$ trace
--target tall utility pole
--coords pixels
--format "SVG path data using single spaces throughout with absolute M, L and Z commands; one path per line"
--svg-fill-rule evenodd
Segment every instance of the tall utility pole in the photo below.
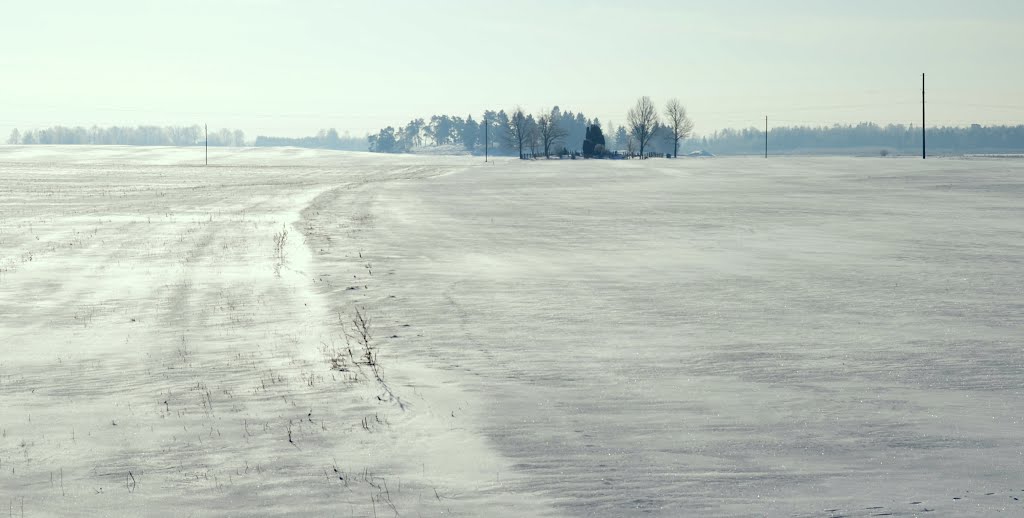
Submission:
M 769 117 L 765 116 L 765 152 L 764 156 L 767 160 L 768 154 L 768 118 Z
M 204 127 L 205 147 L 205 165 L 208 165 L 208 147 L 209 143 L 208 136 L 208 128 L 206 123 L 204 123 Z
M 485 164 L 488 160 L 489 144 L 489 123 L 486 117 L 484 117 L 485 131 Z
M 926 141 L 925 118 L 925 75 L 926 74 L 922 73 L 922 138 L 922 159 L 926 159 Z

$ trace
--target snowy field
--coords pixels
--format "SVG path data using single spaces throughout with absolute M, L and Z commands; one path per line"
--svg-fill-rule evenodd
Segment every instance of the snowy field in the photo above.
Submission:
M 204 168 L 201 148 L 0 147 L 0 503 L 11 516 L 823 516 L 1024 516 L 1024 160 L 800 158 L 619 161 L 509 161 L 486 165 L 471 157 L 386 156 L 287 149 L 216 149 Z M 345 347 L 356 307 L 369 316 L 382 382 Z

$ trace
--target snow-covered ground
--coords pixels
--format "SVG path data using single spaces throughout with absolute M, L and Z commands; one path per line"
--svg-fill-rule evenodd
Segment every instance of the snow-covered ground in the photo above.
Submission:
M 201 149 L 0 147 L 0 502 L 15 516 L 95 515 L 586 516 L 764 516 L 977 515 L 1024 514 L 1024 161 L 809 158 L 481 163 L 470 157 L 387 156 L 288 149 L 216 149 L 205 168 Z M 365 366 L 330 369 L 356 307 L 370 316 L 385 386 Z

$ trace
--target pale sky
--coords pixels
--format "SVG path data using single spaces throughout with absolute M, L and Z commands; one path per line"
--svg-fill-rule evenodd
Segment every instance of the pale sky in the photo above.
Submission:
M 209 0 L 146 1 L 138 0 L 49 1 L 1 0 L 0 21 L 0 142 L 14 128 L 31 129 L 54 125 L 209 125 L 244 129 L 250 139 L 258 134 L 301 136 L 329 126 L 358 135 L 436 113 L 478 117 L 484 108 L 510 109 L 518 105 L 533 113 L 554 105 L 620 124 L 637 97 L 648 94 L 658 105 L 675 96 L 687 106 L 700 134 L 726 127 L 761 126 L 766 114 L 772 125 L 855 123 L 860 121 L 918 123 L 920 118 L 920 73 L 928 73 L 929 125 L 1024 124 L 1024 3 L 1017 0 L 859 0 L 738 0 L 734 1 L 606 0 L 447 1 Z

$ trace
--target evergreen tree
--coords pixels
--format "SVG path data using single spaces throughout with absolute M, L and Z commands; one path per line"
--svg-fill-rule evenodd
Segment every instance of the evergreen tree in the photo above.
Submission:
M 588 157 L 602 155 L 606 147 L 605 139 L 599 121 L 595 119 L 592 123 L 587 125 L 585 132 L 585 138 L 582 149 L 584 157 Z
M 379 131 L 377 136 L 371 136 L 368 138 L 370 145 L 370 151 L 385 153 L 393 153 L 397 151 L 397 141 L 395 129 L 389 126 Z
M 494 141 L 499 143 L 498 149 L 505 154 L 514 154 L 516 147 L 510 131 L 510 119 L 508 115 L 504 110 L 500 110 L 495 116 L 493 129 L 496 131 L 489 137 Z
M 479 125 L 473 119 L 471 115 L 468 114 L 460 134 L 462 143 L 468 151 L 474 152 L 479 134 Z
M 626 150 L 628 146 L 629 135 L 627 129 L 623 126 L 619 126 L 615 134 L 615 144 L 617 149 L 622 150 Z

